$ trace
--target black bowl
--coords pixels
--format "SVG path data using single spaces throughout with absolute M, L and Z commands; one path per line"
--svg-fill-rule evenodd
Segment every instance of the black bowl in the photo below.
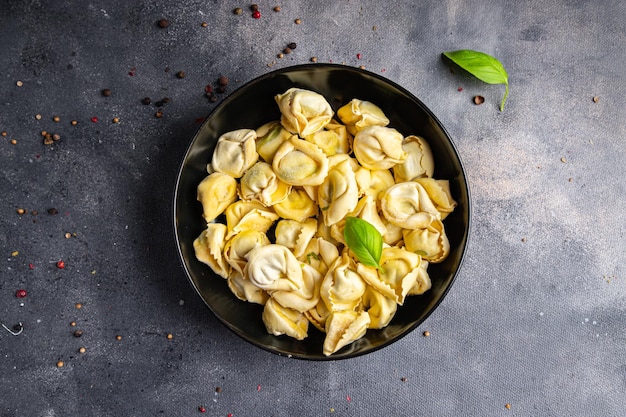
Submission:
M 218 105 L 197 131 L 187 151 L 179 171 L 174 199 L 174 227 L 180 256 L 186 273 L 192 285 L 213 313 L 229 328 L 248 342 L 279 355 L 312 360 L 333 360 L 353 357 L 377 350 L 398 340 L 413 330 L 433 312 L 449 290 L 461 265 L 468 237 L 470 218 L 469 193 L 465 175 L 457 152 L 445 129 L 431 111 L 418 99 L 404 88 L 381 76 L 361 69 L 335 64 L 308 64 L 279 69 L 256 78 L 234 92 Z M 451 247 L 450 255 L 443 263 L 430 265 L 429 272 L 433 288 L 422 295 L 408 297 L 388 326 L 380 330 L 369 330 L 365 336 L 327 358 L 322 352 L 324 334 L 309 325 L 309 337 L 301 342 L 286 336 L 277 337 L 267 333 L 261 317 L 262 309 L 260 305 L 240 301 L 230 291 L 225 280 L 217 275 L 207 266 L 196 259 L 192 243 L 205 227 L 200 203 L 196 199 L 197 184 L 207 175 L 206 166 L 210 161 L 217 138 L 227 131 L 243 128 L 255 129 L 268 121 L 277 120 L 281 116 L 273 97 L 292 87 L 297 87 L 315 91 L 325 96 L 335 111 L 354 97 L 369 101 L 379 106 L 390 120 L 390 125 L 405 135 L 413 134 L 423 136 L 431 146 L 435 159 L 435 178 L 449 180 L 452 194 L 459 205 L 444 222 Z

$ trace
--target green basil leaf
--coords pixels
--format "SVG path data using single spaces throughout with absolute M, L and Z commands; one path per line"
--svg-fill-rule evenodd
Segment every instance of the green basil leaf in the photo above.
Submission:
M 490 84 L 505 84 L 505 93 L 500 106 L 500 111 L 504 111 L 504 106 L 507 98 L 509 89 L 508 84 L 508 74 L 500 61 L 493 57 L 485 53 L 471 50 L 456 50 L 458 51 L 444 52 L 443 55 L 468 72 L 483 82 Z
M 349 248 L 355 255 L 362 264 L 373 267 L 378 268 L 382 251 L 383 240 L 381 235 L 376 228 L 366 221 L 355 217 L 347 217 L 345 222 L 344 233 L 344 237 Z

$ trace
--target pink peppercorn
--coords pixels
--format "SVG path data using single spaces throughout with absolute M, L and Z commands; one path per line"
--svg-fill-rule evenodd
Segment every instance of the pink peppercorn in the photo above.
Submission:
M 16 291 L 16 297 L 19 298 L 23 298 L 27 296 L 27 291 L 23 289 L 18 289 L 20 290 Z
M 362 57 L 363 56 L 359 53 L 357 53 L 356 57 L 358 58 L 356 59 L 361 59 Z
M 65 267 L 65 264 L 63 260 L 59 260 L 56 264 L 57 268 L 62 269 L 66 268 Z
M 91 120 L 90 118 L 91 122 L 96 123 L 98 122 L 98 118 L 94 116 L 93 118 L 92 116 Z
M 203 406 L 201 406 L 198 408 L 199 412 L 204 413 L 206 412 L 206 408 Z
M 257 10 L 253 11 L 252 16 L 252 17 L 256 19 L 260 19 L 261 18 L 261 14 L 260 11 Z

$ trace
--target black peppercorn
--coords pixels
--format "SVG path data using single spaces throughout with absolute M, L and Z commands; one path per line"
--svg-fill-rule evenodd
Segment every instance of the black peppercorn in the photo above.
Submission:
M 160 19 L 157 23 L 160 28 L 165 28 L 169 27 L 169 21 L 166 19 Z
M 105 90 L 104 88 L 101 92 L 103 96 L 107 97 L 111 96 L 111 90 L 107 88 Z
M 287 45 L 289 48 L 293 50 L 294 49 L 296 49 L 297 45 L 295 42 L 292 42 Z
M 147 105 L 151 104 L 151 99 L 148 97 L 146 97 L 141 100 L 142 104 Z

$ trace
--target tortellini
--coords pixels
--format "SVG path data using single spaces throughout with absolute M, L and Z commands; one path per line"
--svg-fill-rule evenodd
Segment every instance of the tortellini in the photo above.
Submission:
M 259 156 L 256 150 L 256 131 L 249 129 L 240 129 L 223 134 L 218 140 L 213 154 L 212 161 L 208 169 L 211 171 L 221 172 L 229 175 L 235 178 L 240 178 L 248 168 L 249 168 L 257 161 Z
M 426 139 L 416 135 L 404 136 L 389 125 L 389 120 L 381 108 L 366 100 L 354 99 L 337 110 L 336 119 L 328 101 L 316 92 L 295 87 L 274 97 L 282 116 L 255 129 L 240 129 L 222 134 L 218 139 L 211 161 L 207 166 L 208 175 L 198 185 L 197 196 L 207 226 L 193 242 L 196 258 L 226 280 L 229 289 L 239 300 L 263 305 L 261 319 L 268 333 L 302 340 L 308 337 L 309 325 L 325 334 L 322 349 L 323 355 L 330 355 L 364 336 L 369 329 L 382 329 L 389 325 L 407 297 L 423 294 L 432 287 L 427 266 L 441 262 L 449 255 L 450 247 L 443 221 L 457 206 L 447 180 L 434 178 L 434 157 Z M 381 236 L 384 243 L 378 269 L 362 264 L 344 239 L 346 217 L 357 217 L 371 224 Z
M 290 88 L 284 93 L 276 96 L 275 99 L 281 112 L 281 124 L 291 133 L 297 134 L 301 137 L 305 137 L 314 133 L 325 127 L 331 120 L 334 113 L 330 105 L 321 94 L 308 90 L 296 88 Z

